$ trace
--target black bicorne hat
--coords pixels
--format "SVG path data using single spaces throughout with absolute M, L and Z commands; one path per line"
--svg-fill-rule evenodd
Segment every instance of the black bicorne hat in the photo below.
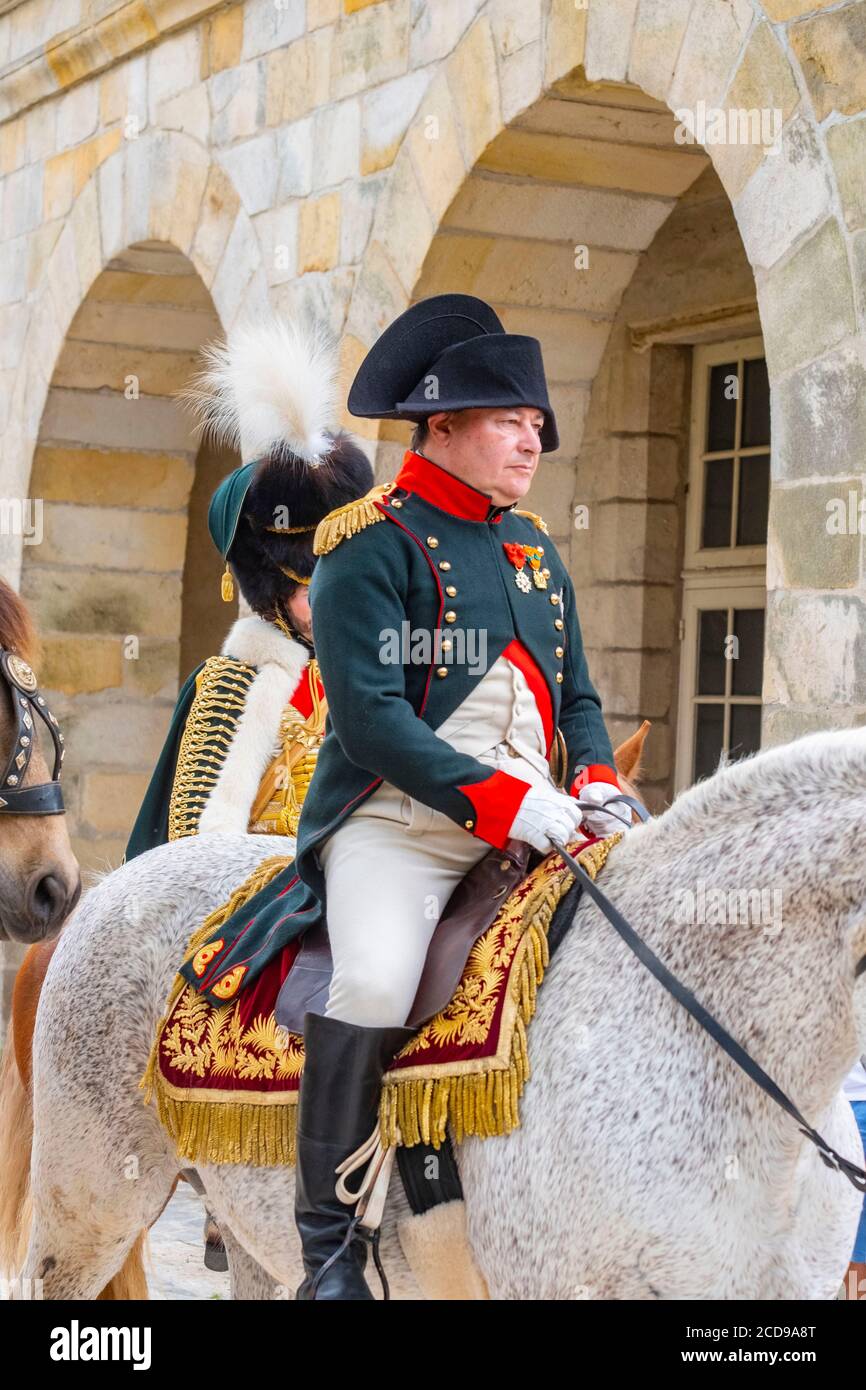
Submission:
M 534 406 L 543 411 L 546 418 L 540 434 L 543 453 L 556 450 L 559 442 L 554 413 L 549 400 L 540 346 L 536 338 L 506 333 L 494 310 L 478 298 L 457 293 L 426 298 L 403 313 L 384 331 L 365 357 L 349 392 L 348 411 L 361 418 L 395 418 L 419 421 L 439 411 L 481 407 Z

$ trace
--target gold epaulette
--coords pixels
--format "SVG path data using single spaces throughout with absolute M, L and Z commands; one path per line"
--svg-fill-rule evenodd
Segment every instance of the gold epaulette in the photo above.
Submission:
M 531 511 L 527 510 L 515 509 L 515 514 L 526 517 L 532 520 L 537 529 L 541 530 L 545 535 L 549 535 L 549 530 L 547 525 L 541 516 Z
M 364 496 L 331 511 L 318 524 L 314 539 L 314 554 L 321 555 L 329 553 L 343 540 L 354 535 L 368 526 L 384 519 L 382 511 L 374 504 L 394 488 L 394 481 L 384 485 L 377 485 Z

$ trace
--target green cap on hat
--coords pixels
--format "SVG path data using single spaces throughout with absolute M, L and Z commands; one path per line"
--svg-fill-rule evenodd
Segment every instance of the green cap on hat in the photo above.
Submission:
M 213 494 L 208 511 L 208 526 L 211 537 L 219 552 L 226 562 L 226 568 L 222 580 L 222 596 L 225 602 L 231 602 L 234 596 L 233 578 L 226 558 L 234 540 L 246 495 L 252 482 L 257 459 L 238 468 L 224 478 Z

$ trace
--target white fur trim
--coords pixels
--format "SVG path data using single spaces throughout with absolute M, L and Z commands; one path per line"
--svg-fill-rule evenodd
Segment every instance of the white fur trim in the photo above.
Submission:
M 287 637 L 273 625 L 256 616 L 237 620 L 223 644 L 223 652 L 260 668 L 250 686 L 234 737 L 216 782 L 199 820 L 199 833 L 228 832 L 246 833 L 252 807 L 263 776 L 279 748 L 279 729 L 281 718 L 309 661 L 309 652 L 303 645 Z
M 490 1295 L 484 1278 L 477 1266 L 467 1237 L 465 1205 L 464 1200 L 454 1199 L 434 1206 L 426 1212 L 399 1220 L 397 1230 L 402 1250 L 425 1299 L 436 1301 L 474 1301 L 489 1300 Z

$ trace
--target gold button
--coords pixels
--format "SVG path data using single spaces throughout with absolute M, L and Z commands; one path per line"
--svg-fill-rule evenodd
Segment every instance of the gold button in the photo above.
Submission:
M 445 589 L 446 594 L 451 597 L 456 596 L 458 591 L 455 585 L 448 585 Z
M 446 677 L 448 673 L 447 667 L 438 667 L 436 673 L 437 677 L 442 678 Z
M 557 630 L 562 630 L 563 626 L 563 620 L 557 617 L 554 621 L 554 625 Z
M 434 548 L 438 547 L 439 541 L 435 536 L 428 536 L 427 543 L 430 548 Z
M 402 507 L 403 503 L 398 499 L 393 499 L 391 503 L 392 507 L 393 507 L 398 509 Z
M 555 676 L 556 683 L 563 683 L 563 675 L 561 672 L 557 672 Z
M 448 610 L 444 615 L 445 621 L 449 623 L 455 622 L 457 615 L 453 610 Z
M 441 643 L 441 649 L 444 651 L 450 651 L 452 647 L 452 642 L 448 639 L 444 639 Z
M 563 657 L 564 651 L 562 646 L 557 646 L 555 649 L 555 655 L 559 658 Z
M 442 560 L 444 561 L 440 561 L 438 566 L 441 570 L 446 571 L 450 571 L 451 567 L 451 563 L 446 560 Z
M 552 594 L 550 597 L 550 603 L 555 606 L 559 604 L 559 596 L 556 594 Z
M 543 568 L 541 572 L 544 578 L 550 578 L 551 572 L 548 568 Z
M 474 826 L 474 822 L 471 820 L 467 820 L 464 822 L 465 828 L 466 828 L 471 830 Z
M 500 869 L 503 871 L 508 871 L 511 866 L 509 859 L 505 859 L 500 862 Z

